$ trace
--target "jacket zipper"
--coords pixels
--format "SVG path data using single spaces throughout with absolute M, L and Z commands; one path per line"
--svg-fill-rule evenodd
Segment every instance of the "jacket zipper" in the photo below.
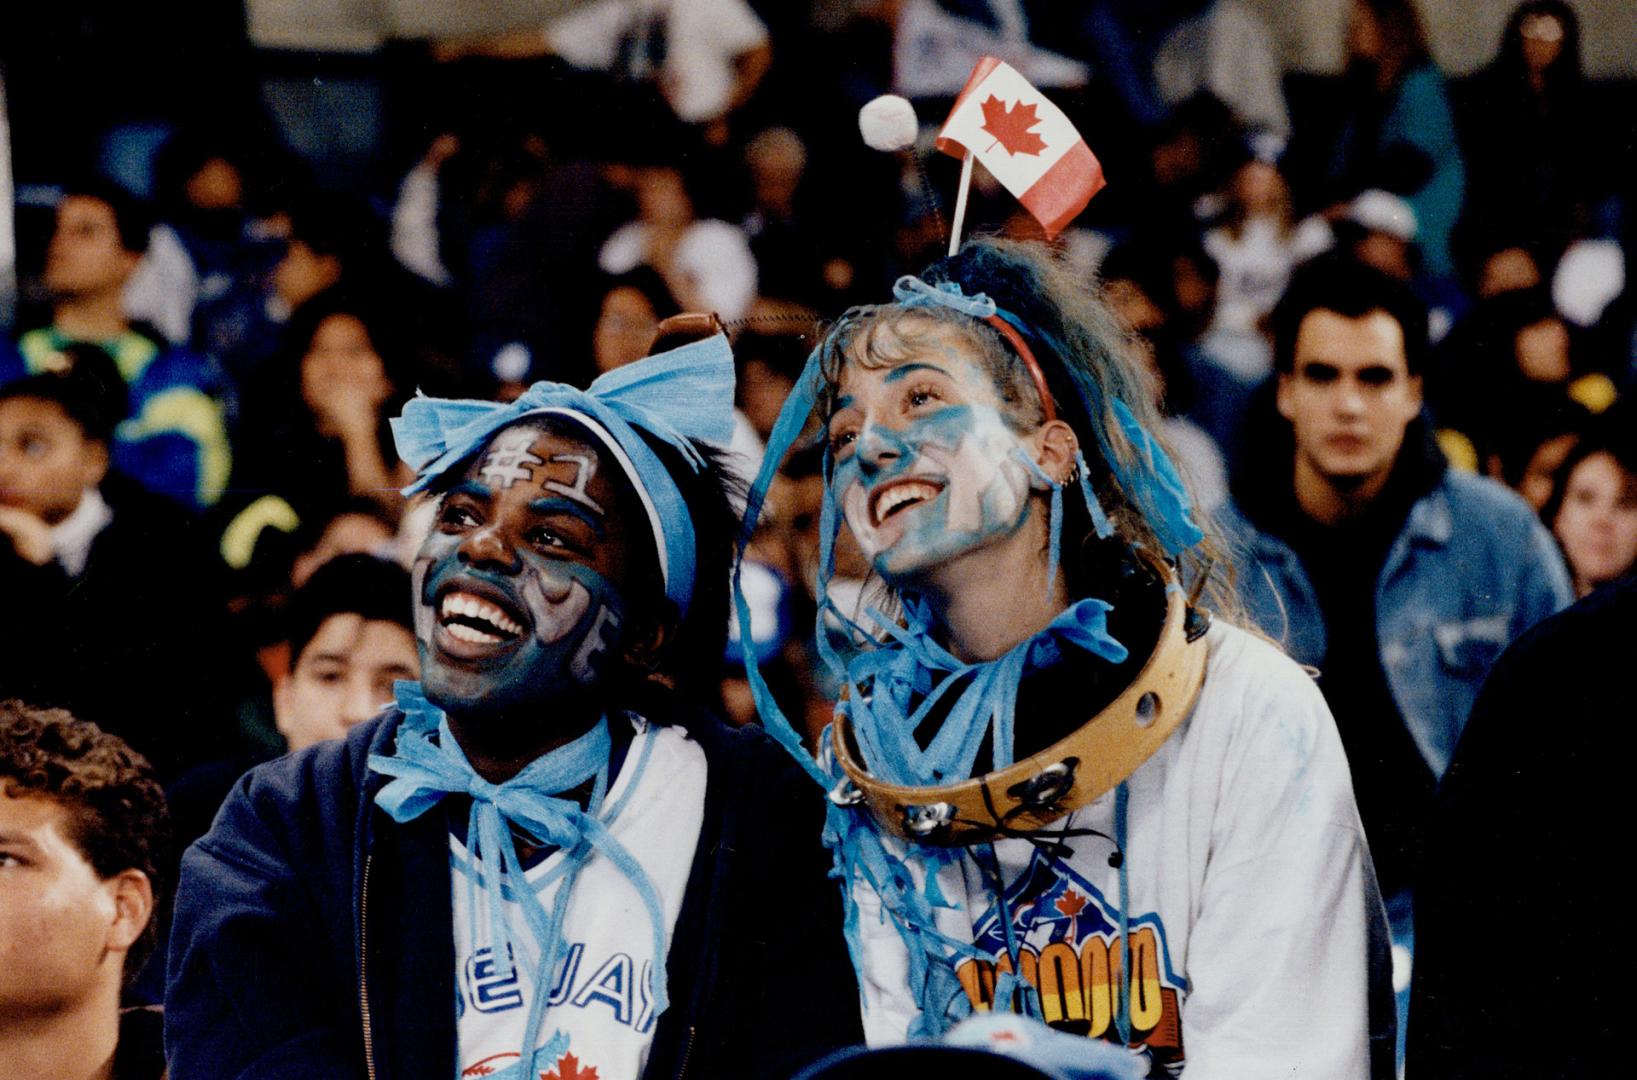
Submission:
M 681 1080 L 685 1074 L 688 1066 L 697 1031 L 696 1026 L 689 1026 L 687 1040 L 679 1069 L 675 1075 L 674 1080 Z
M 359 992 L 366 1071 L 369 1080 L 376 1080 L 376 1071 L 373 1056 L 373 1043 L 371 1014 L 367 981 L 367 917 L 370 874 L 373 857 L 366 854 L 360 900 L 360 931 Z

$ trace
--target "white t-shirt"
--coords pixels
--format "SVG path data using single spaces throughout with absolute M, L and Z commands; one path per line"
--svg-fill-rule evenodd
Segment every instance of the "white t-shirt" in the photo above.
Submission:
M 655 962 L 650 916 L 635 887 L 606 857 L 594 854 L 581 869 L 565 918 L 563 937 L 567 950 L 549 999 L 537 1046 L 552 1048 L 540 1061 L 541 1069 L 568 1076 L 575 1069 L 603 1080 L 637 1080 L 645 1067 L 656 1020 L 648 976 Z M 647 746 L 652 745 L 637 787 L 609 830 L 644 869 L 661 897 L 668 940 L 680 910 L 702 824 L 707 764 L 701 748 L 680 728 L 651 726 L 635 720 L 636 732 L 620 772 L 605 797 L 605 808 L 620 801 Z M 539 947 L 515 901 L 504 904 L 514 946 L 523 960 L 510 979 L 500 979 L 490 956 L 487 899 L 479 883 L 476 912 L 470 911 L 470 858 L 465 845 L 451 835 L 452 889 L 456 963 L 458 1060 L 461 1077 L 489 1076 L 517 1061 L 536 987 L 525 974 L 538 964 Z M 536 886 L 564 860 L 559 851 L 526 872 Z M 561 880 L 559 875 L 538 893 L 549 913 Z
M 679 120 L 703 124 L 726 113 L 737 79 L 736 58 L 767 43 L 766 27 L 744 0 L 602 0 L 577 10 L 549 24 L 546 33 L 552 48 L 570 63 L 583 68 L 609 70 L 621 61 L 621 46 L 653 20 L 658 22 L 664 35 L 663 64 L 660 71 L 660 86 Z M 648 73 L 636 69 L 627 73 L 641 77 Z
M 1185 1068 L 1188 1080 L 1254 1077 L 1364 1078 L 1368 1075 L 1367 938 L 1370 870 L 1342 746 L 1321 694 L 1295 663 L 1260 638 L 1219 623 L 1208 635 L 1210 655 L 1204 689 L 1192 715 L 1130 779 L 1126 863 L 1129 878 L 1132 963 L 1132 1039 L 1168 1072 Z M 1117 1040 L 1113 1021 L 1120 985 L 1119 871 L 1109 864 L 1116 834 L 1113 792 L 1069 816 L 1069 824 L 1108 835 L 1068 838 L 1073 857 L 1058 861 L 1023 839 L 996 843 L 1025 976 L 1039 987 L 1046 1021 L 1068 1030 Z M 865 1033 L 870 1045 L 900 1044 L 918 1013 L 906 987 L 906 949 L 868 886 L 859 886 Z M 939 871 L 939 888 L 956 906 L 938 911 L 941 930 L 1003 958 L 1007 950 L 986 876 L 970 856 Z M 993 965 L 968 960 L 956 970 L 965 989 L 985 1008 L 993 990 Z

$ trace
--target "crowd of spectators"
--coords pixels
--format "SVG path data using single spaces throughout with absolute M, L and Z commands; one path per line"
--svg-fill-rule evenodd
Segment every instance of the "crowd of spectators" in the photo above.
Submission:
M 1482 498 L 1553 538 L 1577 595 L 1631 574 L 1637 559 L 1637 291 L 1627 274 L 1637 202 L 1626 88 L 1585 77 L 1574 9 L 1559 0 L 1527 0 L 1513 13 L 1488 67 L 1457 81 L 1434 62 L 1413 0 L 1357 0 L 1345 6 L 1347 62 L 1339 78 L 1281 72 L 1269 28 L 1235 0 L 1062 5 L 1014 0 L 901 0 L 811 5 L 759 0 L 596 0 L 545 26 L 398 49 L 381 86 L 387 135 L 370 167 L 346 177 L 285 145 L 240 71 L 212 60 L 201 94 L 143 97 L 156 138 L 131 151 L 129 116 L 103 101 L 99 124 L 46 139 L 50 104 L 27 111 L 29 64 L 7 61 L 19 201 L 19 304 L 0 356 L 0 585 L 16 600 L 0 695 L 67 710 L 129 741 L 178 799 L 178 839 L 201 833 L 226 785 L 249 763 L 345 730 L 416 670 L 401 565 L 428 525 L 425 508 L 397 494 L 411 474 L 395 456 L 388 422 L 413 393 L 511 399 L 537 378 L 582 383 L 645 354 L 661 319 L 681 311 L 713 310 L 733 329 L 739 374 L 735 451 L 752 468 L 822 319 L 889 296 L 892 282 L 942 253 L 956 167 L 931 149 L 932 136 L 977 55 L 1000 54 L 1063 106 L 1102 161 L 1110 186 L 1055 244 L 1112 303 L 1163 383 L 1165 432 L 1206 511 L 1280 537 L 1309 561 L 1328 543 L 1305 525 L 1281 533 L 1267 491 L 1290 485 L 1291 460 L 1267 457 L 1269 439 L 1303 429 L 1273 384 L 1301 374 L 1275 347 L 1281 301 L 1314 269 L 1361 266 L 1394 283 L 1416 312 L 1396 320 L 1416 397 L 1396 431 L 1431 478 L 1407 480 L 1397 518 L 1362 542 L 1372 583 L 1410 507 L 1447 470 L 1494 480 Z M 834 689 L 812 660 L 822 463 L 809 452 L 787 462 L 747 580 L 759 661 L 790 715 L 823 725 Z M 1467 695 L 1437 754 L 1399 739 L 1388 751 L 1343 729 L 1350 752 L 1411 761 L 1417 806 L 1429 801 L 1470 699 L 1509 633 L 1488 637 L 1481 661 L 1439 640 Z M 1320 634 L 1349 614 L 1371 662 L 1337 668 L 1336 693 L 1387 692 L 1369 633 L 1372 596 L 1348 585 L 1332 549 L 1316 612 Z M 864 148 L 853 125 L 858 106 L 885 91 L 911 95 L 924 128 L 917 150 L 885 155 Z M 1039 227 L 978 170 L 968 227 L 1031 239 Z M 868 568 L 844 540 L 830 595 L 862 594 Z M 723 682 L 724 715 L 754 722 L 747 684 Z M 1445 525 L 1477 544 L 1486 522 L 1460 516 Z M 1377 777 L 1360 795 L 1392 803 L 1395 779 Z M 1411 609 L 1405 638 L 1434 631 Z M 1387 806 L 1381 828 L 1414 828 Z

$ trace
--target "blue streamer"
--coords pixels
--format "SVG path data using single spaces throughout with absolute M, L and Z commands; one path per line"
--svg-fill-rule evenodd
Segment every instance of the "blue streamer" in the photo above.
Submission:
M 426 699 L 417 683 L 398 682 L 394 689 L 404 719 L 391 755 L 371 754 L 368 764 L 371 771 L 393 778 L 377 793 L 375 803 L 399 823 L 414 820 L 450 795 L 469 795 L 467 843 L 474 874 L 467 875 L 470 911 L 479 911 L 477 888 L 481 876 L 488 915 L 491 955 L 502 978 L 512 977 L 516 955 L 502 901 L 509 895 L 516 901 L 542 953 L 534 977 L 536 989 L 518 1063 L 498 1076 L 528 1076 L 553 979 L 561 958 L 563 925 L 578 874 L 593 854 L 602 854 L 632 883 L 648 912 L 655 958 L 649 977 L 655 1017 L 669 1007 L 664 967 L 668 951 L 665 915 L 659 894 L 645 870 L 608 829 L 641 781 L 652 747 L 646 744 L 634 765 L 626 794 L 604 813 L 612 741 L 606 717 L 583 736 L 545 755 L 502 784 L 493 784 L 475 773 L 450 731 L 446 716 Z M 564 860 L 537 885 L 530 883 L 516 847 L 514 828 L 522 830 L 534 844 L 558 848 Z M 593 779 L 593 790 L 586 808 L 559 795 Z M 560 876 L 564 878 L 548 913 L 536 893 Z

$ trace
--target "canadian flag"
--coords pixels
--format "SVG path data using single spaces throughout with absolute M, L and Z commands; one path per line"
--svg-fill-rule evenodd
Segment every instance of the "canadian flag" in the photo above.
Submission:
M 1010 66 L 994 57 L 983 57 L 975 67 L 937 138 L 938 150 L 962 160 L 970 150 L 987 169 L 1039 221 L 1048 238 L 1054 237 L 1085 208 L 1092 196 L 1106 184 L 1100 164 L 1065 114 Z

